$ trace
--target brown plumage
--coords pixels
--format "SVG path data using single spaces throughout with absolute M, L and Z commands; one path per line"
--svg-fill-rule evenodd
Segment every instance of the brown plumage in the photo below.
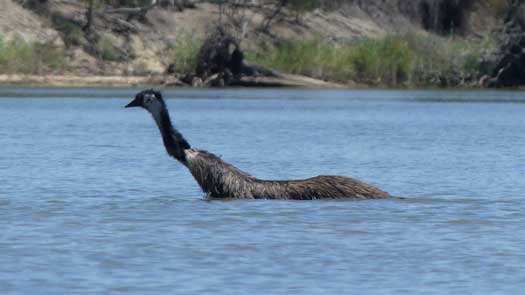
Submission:
M 137 94 L 134 100 L 125 107 L 143 107 L 151 113 L 161 133 L 167 152 L 188 168 L 204 192 L 211 198 L 256 199 L 277 199 L 300 200 L 331 199 L 381 199 L 391 197 L 388 193 L 358 180 L 343 176 L 321 176 L 300 180 L 286 180 L 282 181 L 268 180 L 261 180 L 254 177 L 225 162 L 214 154 L 204 151 L 191 148 L 189 144 L 179 132 L 172 126 L 168 111 L 160 93 L 153 90 L 146 90 Z

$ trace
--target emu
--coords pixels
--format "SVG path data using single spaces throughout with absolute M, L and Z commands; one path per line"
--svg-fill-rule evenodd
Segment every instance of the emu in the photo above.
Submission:
M 203 191 L 210 199 L 274 199 L 297 200 L 336 199 L 379 199 L 390 198 L 389 194 L 375 187 L 350 177 L 338 176 L 321 176 L 300 180 L 260 180 L 225 162 L 215 155 L 206 151 L 192 148 L 183 136 L 172 124 L 167 107 L 160 92 L 150 89 L 137 93 L 134 99 L 124 107 L 141 107 L 147 110 L 152 116 L 158 127 L 168 154 L 187 167 Z

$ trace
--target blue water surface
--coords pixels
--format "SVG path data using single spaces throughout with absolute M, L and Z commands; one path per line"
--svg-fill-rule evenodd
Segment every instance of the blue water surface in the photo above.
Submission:
M 164 90 L 173 120 L 192 146 L 216 153 L 225 160 L 258 177 L 270 179 L 304 178 L 322 174 L 348 175 L 373 184 L 408 200 L 348 201 L 207 201 L 188 171 L 165 153 L 156 125 L 144 110 L 123 108 L 137 89 L 24 89 L 0 88 L 0 294 L 439 294 L 521 294 L 525 288 L 525 95 L 521 92 L 459 91 L 279 90 Z

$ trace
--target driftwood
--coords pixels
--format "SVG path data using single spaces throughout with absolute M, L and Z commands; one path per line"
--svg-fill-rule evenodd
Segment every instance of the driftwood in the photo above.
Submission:
M 244 83 L 241 77 L 275 77 L 277 73 L 259 66 L 246 64 L 244 62 L 244 55 L 237 40 L 227 31 L 222 27 L 218 26 L 210 32 L 199 51 L 196 68 L 194 73 L 189 73 L 179 79 L 183 82 L 194 87 L 212 87 L 237 86 L 255 86 L 253 82 Z M 175 72 L 174 67 L 168 67 L 167 72 Z
M 221 27 L 217 27 L 210 33 L 204 42 L 199 52 L 196 73 L 200 78 L 206 79 L 211 75 L 224 72 L 230 63 L 231 55 L 230 51 L 232 47 L 238 50 L 239 46 L 238 43 L 233 36 Z
M 240 48 L 238 41 L 222 27 L 217 27 L 210 33 L 204 42 L 199 52 L 197 65 L 195 71 L 195 76 L 201 79 L 206 86 L 223 86 L 228 85 L 234 80 L 240 79 L 242 75 L 244 66 L 244 56 Z M 186 80 L 190 80 L 188 77 Z

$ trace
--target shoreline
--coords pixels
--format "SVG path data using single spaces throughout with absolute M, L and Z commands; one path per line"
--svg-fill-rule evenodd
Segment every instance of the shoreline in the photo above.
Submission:
M 136 88 L 149 88 L 153 87 L 174 88 L 215 89 L 221 89 L 221 87 L 193 87 L 180 81 L 177 77 L 170 75 L 155 74 L 146 76 L 93 75 L 81 76 L 77 74 L 69 75 L 64 74 L 46 75 L 6 74 L 0 74 L 0 87 L 5 88 L 14 88 L 18 87 L 25 88 Z M 397 87 L 391 87 L 387 85 L 373 85 L 351 81 L 345 84 L 321 80 L 301 75 L 287 74 L 280 73 L 275 77 L 244 77 L 239 81 L 233 85 L 224 88 L 294 88 L 317 89 L 359 89 L 382 90 L 490 90 L 508 90 L 523 91 L 525 89 L 520 87 L 516 88 L 488 88 L 477 85 L 463 85 L 463 87 L 441 87 L 437 85 L 430 85 L 422 87 L 413 86 Z
M 88 75 L 84 76 L 76 75 L 35 75 L 13 74 L 0 74 L 0 87 L 64 87 L 68 88 L 97 87 L 113 87 L 117 88 L 132 87 L 176 87 L 192 88 L 192 86 L 180 82 L 176 77 L 167 75 L 132 76 L 102 75 Z M 364 85 L 358 85 L 354 83 L 347 85 L 324 81 L 304 76 L 287 74 L 279 74 L 279 77 L 263 77 L 253 78 L 247 77 L 242 79 L 236 87 L 257 88 L 281 88 L 290 87 L 313 88 L 349 88 L 353 87 L 364 88 L 368 88 Z
M 73 88 L 92 87 L 137 87 L 147 85 L 159 83 L 158 77 L 156 78 L 152 76 L 113 76 L 91 75 L 84 76 L 74 75 L 35 75 L 13 74 L 2 74 L 0 77 L 0 87 L 16 87 L 20 86 L 25 87 L 69 87 Z

